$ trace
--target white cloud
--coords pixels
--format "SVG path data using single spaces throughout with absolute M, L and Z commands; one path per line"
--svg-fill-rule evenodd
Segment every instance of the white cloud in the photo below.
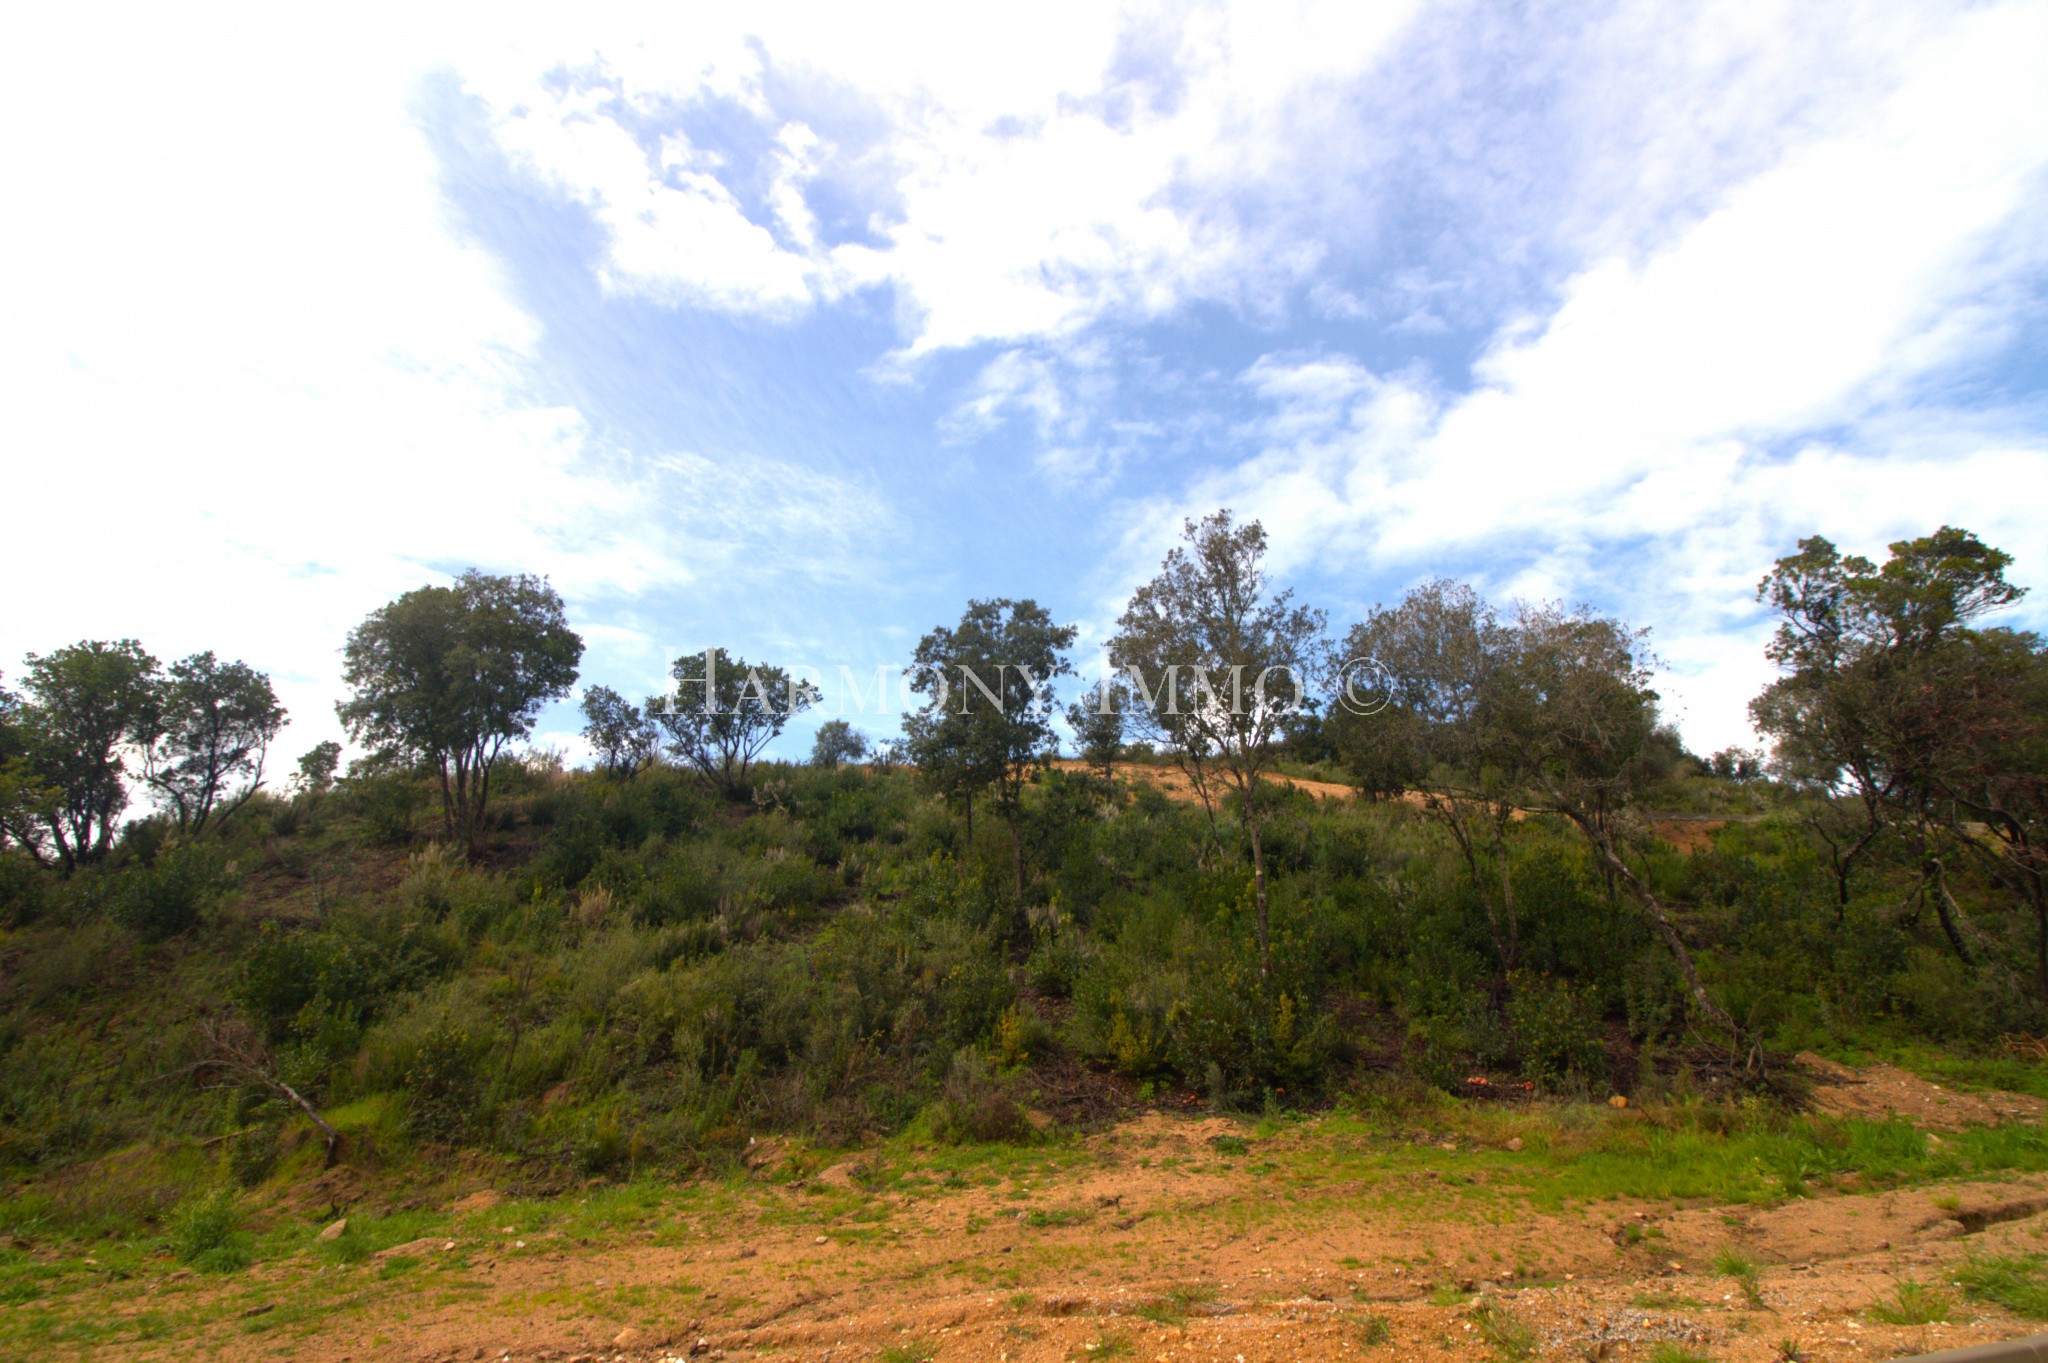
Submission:
M 393 13 L 15 7 L 0 24 L 0 180 L 7 202 L 0 265 L 0 438 L 9 498 L 9 608 L 0 630 L 0 661 L 86 637 L 135 635 L 163 656 L 210 648 L 272 670 L 295 719 L 288 748 L 333 733 L 340 641 L 370 608 L 453 567 L 546 572 L 574 603 L 629 598 L 728 562 L 758 537 L 801 532 L 826 563 L 841 546 L 836 513 L 888 521 L 871 492 L 763 460 L 732 468 L 688 454 L 618 450 L 594 442 L 579 411 L 529 398 L 539 327 L 509 296 L 494 259 L 450 229 L 435 161 L 411 113 L 423 76 L 452 49 L 442 28 Z
M 1414 565 L 1459 561 L 1506 573 L 1501 588 L 1596 596 L 1658 623 L 1675 702 L 1704 743 L 1742 737 L 1742 705 L 1763 673 L 1750 597 L 1760 572 L 1799 535 L 1819 530 L 1867 547 L 1950 520 L 1971 526 L 2037 565 L 2048 560 L 2048 531 L 2034 511 L 2048 495 L 2048 441 L 2037 431 L 2008 436 L 1984 418 L 1900 409 L 1921 379 L 2002 344 L 2048 243 L 2039 231 L 2048 153 L 2048 10 L 2014 5 L 1972 13 L 1914 55 L 1898 88 L 1863 122 L 1807 143 L 1728 193 L 1718 208 L 1647 255 L 1602 259 L 1571 279 L 1548 317 L 1506 328 L 1478 367 L 1473 391 L 1447 398 L 1414 378 L 1381 379 L 1340 358 L 1268 357 L 1244 377 L 1272 406 L 1260 455 L 1177 499 L 1185 506 L 1228 504 L 1266 521 L 1295 563 Z M 1833 428 L 1839 436 L 1782 454 L 1786 440 Z
M 524 164 L 591 210 L 609 234 L 608 284 L 726 308 L 774 314 L 883 283 L 899 289 L 910 356 L 981 342 L 1070 335 L 1104 313 L 1158 316 L 1194 296 L 1246 297 L 1266 281 L 1295 279 L 1320 253 L 1311 243 L 1262 240 L 1180 201 L 1255 179 L 1334 80 L 1365 72 L 1411 15 L 1409 3 L 1228 6 L 1165 12 L 1079 3 L 1002 12 L 932 4 L 856 11 L 843 6 L 764 6 L 737 13 L 699 13 L 638 43 L 537 46 L 460 70 L 498 113 L 498 137 Z M 834 162 L 824 133 L 777 109 L 768 87 L 792 70 L 814 85 L 842 84 L 888 134 L 860 156 L 886 186 L 889 210 L 869 223 L 875 241 L 821 242 L 803 190 Z M 628 127 L 711 97 L 735 102 L 778 131 L 768 209 L 750 211 L 719 176 L 716 154 L 671 131 L 651 153 Z

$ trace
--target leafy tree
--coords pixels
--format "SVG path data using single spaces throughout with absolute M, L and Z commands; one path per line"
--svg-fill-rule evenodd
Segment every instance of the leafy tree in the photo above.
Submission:
M 41 782 L 29 760 L 29 738 L 20 698 L 0 684 L 0 849 L 10 840 L 27 852 L 32 859 L 40 863 L 49 821 L 55 810 L 55 792 Z
M 333 787 L 342 751 L 341 744 L 333 740 L 324 740 L 302 754 L 297 763 L 295 782 L 301 791 L 316 798 L 324 795 Z
M 762 750 L 784 730 L 790 719 L 817 704 L 821 695 L 813 683 L 793 679 L 782 667 L 749 664 L 717 647 L 678 658 L 670 671 L 678 686 L 674 695 L 648 700 L 648 713 L 670 736 L 669 750 L 730 793 L 736 792 Z
M 1345 636 L 1340 674 L 1330 678 L 1335 699 L 1330 724 L 1334 743 L 1360 792 L 1381 797 L 1417 791 L 1424 812 L 1450 832 L 1485 912 L 1501 965 L 1511 971 L 1518 965 L 1520 929 L 1506 840 L 1522 791 L 1514 748 L 1493 724 L 1487 701 L 1511 652 L 1512 633 L 1470 586 L 1438 578 L 1415 589 L 1394 608 L 1376 607 Z
M 581 706 L 586 721 L 583 734 L 590 743 L 603 769 L 616 779 L 629 779 L 656 756 L 659 740 L 655 722 L 641 709 L 610 688 L 596 685 L 585 690 Z
M 927 706 L 904 716 L 909 758 L 929 785 L 966 805 L 971 833 L 972 801 L 979 792 L 988 791 L 1011 832 L 1016 894 L 1021 904 L 1026 892 L 1025 855 L 1021 822 L 1023 789 L 1057 752 L 1052 682 L 1072 671 L 1065 654 L 1077 633 L 1073 626 L 1057 625 L 1034 600 L 971 600 L 958 625 L 931 630 L 917 645 L 910 674 L 911 689 L 928 698 Z
M 1823 537 L 1801 540 L 1798 553 L 1780 559 L 1758 589 L 1781 618 L 1768 652 L 1784 674 L 1751 704 L 1754 722 L 1774 740 L 1774 760 L 1782 775 L 1827 797 L 1807 824 L 1826 848 L 1836 876 L 1838 908 L 1849 903 L 1851 873 L 1876 845 L 1894 839 L 1920 871 L 1908 902 L 1932 903 L 1949 944 L 1968 967 L 1978 965 L 1973 928 L 1949 887 L 1949 862 L 1958 855 L 1973 859 L 2031 908 L 2036 919 L 2038 987 L 2048 996 L 2048 914 L 2035 803 L 2044 694 L 2033 679 L 2041 667 L 2039 642 L 2028 634 L 1976 627 L 1980 617 L 2020 600 L 2024 590 L 2004 580 L 2011 558 L 1964 530 L 1944 526 L 1932 535 L 1891 544 L 1885 564 L 1841 554 Z M 1989 841 L 1965 821 L 1990 829 Z
M 352 736 L 375 747 L 396 763 L 413 758 L 438 771 L 445 827 L 474 850 L 481 842 L 493 766 L 507 744 L 528 735 L 543 705 L 567 694 L 575 679 L 584 643 L 568 626 L 561 598 L 543 579 L 529 575 L 490 576 L 471 569 L 448 587 L 422 587 L 375 611 L 350 634 L 344 650 L 344 678 L 354 695 L 336 708 Z
M 242 662 L 220 663 L 210 650 L 173 663 L 155 685 L 148 713 L 138 734 L 145 782 L 164 799 L 180 831 L 197 835 L 212 818 L 228 818 L 261 787 L 266 751 L 286 721 L 286 711 L 278 702 L 268 677 Z
M 1111 658 L 1145 692 L 1138 716 L 1166 737 L 1173 751 L 1197 772 L 1211 760 L 1238 796 L 1251 848 L 1261 979 L 1271 977 L 1266 859 L 1261 834 L 1263 779 L 1288 715 L 1298 708 L 1319 649 L 1325 618 L 1320 610 L 1293 605 L 1291 591 L 1272 591 L 1261 566 L 1268 541 L 1258 521 L 1236 526 L 1228 509 L 1184 526 L 1184 542 L 1166 555 L 1160 574 L 1135 592 L 1109 645 Z M 1188 684 L 1185 696 L 1179 688 L 1184 673 Z
M 43 656 L 29 655 L 23 697 L 10 724 L 20 756 L 14 780 L 15 837 L 40 861 L 49 847 L 65 871 L 106 856 L 128 800 L 124 755 L 148 721 L 159 664 L 131 638 L 112 642 L 86 641 Z
M 869 747 L 866 737 L 842 718 L 824 721 L 815 736 L 810 760 L 813 765 L 834 769 L 843 763 L 858 762 L 868 755 Z
M 1123 746 L 1126 710 L 1130 701 L 1128 689 L 1114 677 L 1104 677 L 1067 708 L 1067 720 L 1075 735 L 1082 759 L 1105 778 L 1110 777 Z
M 1482 723 L 1506 745 L 1542 807 L 1567 819 L 1584 836 L 1599 862 L 1642 906 L 1673 957 L 1700 1012 L 1729 1034 L 1739 1050 L 1750 1040 L 1743 1029 L 1708 990 L 1669 908 L 1622 854 L 1623 815 L 1646 787 L 1669 777 L 1673 743 L 1660 727 L 1645 633 L 1586 610 L 1567 611 L 1555 606 L 1524 606 L 1516 614 L 1503 663 L 1484 697 Z M 1747 1063 L 1760 1065 L 1761 1052 L 1751 1045 Z

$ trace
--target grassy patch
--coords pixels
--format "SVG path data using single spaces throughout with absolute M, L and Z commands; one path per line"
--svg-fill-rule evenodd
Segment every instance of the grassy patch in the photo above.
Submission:
M 1182 1285 L 1174 1288 L 1160 1297 L 1142 1303 L 1132 1312 L 1137 1316 L 1163 1324 L 1182 1325 L 1191 1308 L 1211 1299 L 1214 1294 L 1210 1288 L 1200 1285 Z
M 1717 1254 L 1714 1265 L 1716 1271 L 1734 1280 L 1750 1306 L 1757 1309 L 1767 1309 L 1761 1292 L 1759 1264 L 1736 1250 L 1726 1249 Z
M 1913 1281 L 1901 1281 L 1896 1286 L 1893 1296 L 1873 1303 L 1866 1311 L 1868 1318 L 1879 1323 L 1903 1326 L 1914 1326 L 1946 1321 L 1950 1318 L 1951 1302 L 1945 1293 Z
M 1656 1346 L 1648 1356 L 1649 1363 L 1713 1363 L 1710 1356 L 1693 1349 L 1673 1343 L 1664 1343 Z
M 1474 1308 L 1470 1315 L 1478 1333 L 1492 1349 L 1497 1357 L 1517 1363 L 1533 1356 L 1537 1345 L 1537 1337 L 1533 1329 L 1503 1306 L 1489 1303 Z
M 1969 1298 L 1998 1305 L 2028 1320 L 2048 1320 L 2048 1256 L 2031 1253 L 2010 1256 L 1977 1258 L 1966 1261 L 1956 1272 L 1955 1281 Z

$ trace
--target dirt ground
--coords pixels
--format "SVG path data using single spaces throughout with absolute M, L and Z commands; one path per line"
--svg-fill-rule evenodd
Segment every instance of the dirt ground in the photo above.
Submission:
M 1195 803 L 1200 797 L 1187 774 L 1179 766 L 1119 762 L 1112 765 L 1114 773 L 1127 781 L 1150 784 L 1172 799 Z M 1346 785 L 1267 772 L 1263 778 L 1273 784 L 1299 789 L 1324 800 L 1344 800 L 1356 797 L 1354 790 Z M 1211 798 L 1220 800 L 1226 788 L 1226 780 L 1220 772 L 1210 779 Z M 1075 759 L 1059 759 L 1052 764 L 1060 769 L 1077 771 L 1089 769 L 1086 763 Z
M 1634 1361 L 1671 1342 L 1714 1360 L 1879 1359 L 2030 1333 L 2040 1328 L 1979 1303 L 1960 1304 L 1953 1323 L 1903 1327 L 1875 1324 L 1864 1312 L 1906 1279 L 1937 1285 L 1963 1256 L 2048 1249 L 2048 1175 L 1867 1193 L 1837 1187 L 1768 1207 L 1602 1201 L 1537 1212 L 1529 1199 L 1490 1194 L 1470 1144 L 1417 1131 L 1407 1160 L 1379 1178 L 1355 1177 L 1331 1157 L 1345 1138 L 1311 1120 L 1244 1147 L 1245 1126 L 1219 1118 L 1151 1113 L 1088 1138 L 1061 1160 L 1002 1176 L 877 1183 L 869 1154 L 807 1169 L 799 1153 L 766 1141 L 715 1203 L 686 1203 L 613 1236 L 563 1226 L 522 1230 L 495 1188 L 450 1189 L 440 1205 L 459 1225 L 342 1268 L 288 1258 L 238 1275 L 235 1306 L 219 1326 L 162 1354 L 242 1360 L 285 1357 L 334 1363 L 544 1360 L 553 1363 L 718 1358 L 1032 1363 L 1099 1358 L 1267 1363 L 1302 1360 L 1510 1357 L 1486 1341 L 1500 1310 L 1533 1332 L 1533 1357 Z M 1884 1066 L 1858 1072 L 1811 1058 L 1816 1105 L 1827 1111 L 1901 1115 L 1944 1131 L 1968 1122 L 2038 1122 L 2043 1104 L 2011 1095 L 1958 1094 Z M 360 1286 L 357 1305 L 289 1338 L 237 1324 L 303 1292 L 337 1290 L 336 1276 Z M 1757 1303 L 1714 1263 L 1731 1249 L 1760 1264 Z

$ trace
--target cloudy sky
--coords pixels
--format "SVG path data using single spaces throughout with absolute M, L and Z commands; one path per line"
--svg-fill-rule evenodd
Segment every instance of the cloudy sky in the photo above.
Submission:
M 1753 586 L 1772 558 L 1816 531 L 1863 552 L 1951 521 L 2017 553 L 2020 581 L 2048 580 L 2048 4 L 1272 4 L 1237 5 L 905 5 L 397 8 L 11 6 L 0 24 L 0 436 L 9 514 L 0 667 L 81 637 L 136 636 L 162 657 L 209 647 L 272 671 L 294 715 L 286 756 L 333 732 L 342 636 L 390 596 L 470 566 L 548 574 L 590 643 L 585 678 L 644 693 L 673 653 L 706 645 L 870 678 L 975 595 L 1037 596 L 1094 645 L 1188 516 L 1228 505 L 1267 524 L 1279 573 L 1341 623 L 1433 574 L 1469 577 L 1491 593 L 1585 600 L 1653 628 L 1670 708 L 1697 749 L 1748 739 L 1742 706 L 1766 677 Z

